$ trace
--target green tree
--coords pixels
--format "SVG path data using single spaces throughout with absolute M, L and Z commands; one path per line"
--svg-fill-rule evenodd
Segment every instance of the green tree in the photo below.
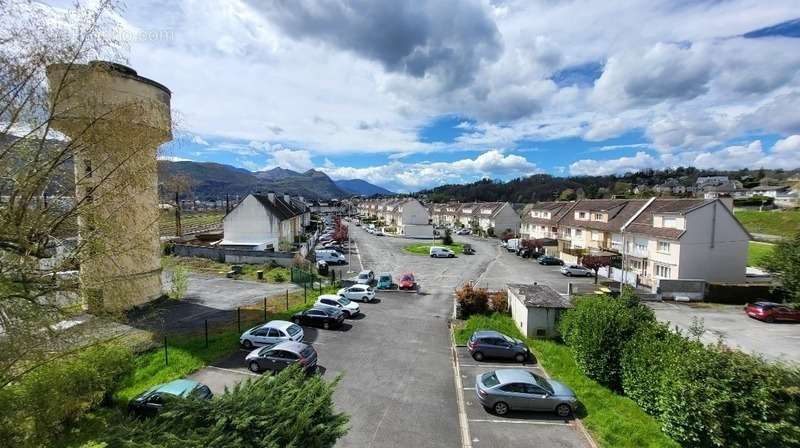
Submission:
M 772 253 L 762 258 L 761 265 L 778 277 L 782 284 L 784 289 L 787 290 L 790 300 L 795 303 L 800 303 L 800 232 L 791 238 L 783 240 L 776 244 Z
M 182 299 L 186 294 L 188 287 L 188 272 L 185 266 L 178 264 L 174 268 L 171 274 L 171 280 L 172 284 L 169 294 L 170 299 L 178 300 Z
M 239 384 L 227 393 L 210 400 L 176 399 L 169 404 L 170 410 L 153 419 L 142 421 L 131 421 L 112 430 L 103 440 L 109 446 L 135 448 L 223 447 L 232 448 L 264 447 L 269 448 L 321 448 L 333 446 L 338 439 L 346 434 L 349 417 L 344 414 L 335 412 L 332 396 L 339 378 L 328 384 L 320 375 L 308 377 L 295 365 L 275 375 L 265 375 L 255 380 Z
M 444 230 L 444 235 L 442 241 L 444 245 L 452 245 L 453 241 L 451 233 L 452 233 L 450 229 L 448 228 Z
M 575 190 L 571 188 L 567 188 L 561 192 L 558 198 L 559 201 L 571 201 L 576 199 L 577 197 Z

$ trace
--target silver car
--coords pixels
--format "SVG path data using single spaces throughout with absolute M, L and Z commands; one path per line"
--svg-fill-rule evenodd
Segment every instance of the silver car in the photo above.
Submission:
M 500 369 L 480 374 L 476 378 L 476 392 L 478 399 L 484 407 L 498 415 L 506 415 L 510 410 L 531 411 L 543 411 L 554 412 L 561 417 L 569 417 L 577 406 L 577 399 L 573 391 L 565 385 L 557 381 L 544 378 L 530 371 L 523 369 Z
M 578 276 L 593 277 L 594 273 L 591 269 L 578 265 L 571 264 L 569 265 L 565 265 L 560 268 L 560 272 L 564 275 L 569 276 Z

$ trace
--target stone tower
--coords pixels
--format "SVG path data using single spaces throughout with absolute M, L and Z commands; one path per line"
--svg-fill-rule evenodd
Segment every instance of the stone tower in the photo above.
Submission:
M 54 115 L 52 127 L 69 137 L 74 162 L 76 197 L 81 250 L 79 255 L 81 288 L 82 295 L 90 311 L 119 311 L 150 301 L 162 295 L 157 181 L 157 147 L 172 138 L 170 106 L 171 92 L 163 85 L 138 75 L 133 69 L 116 63 L 94 61 L 87 64 L 56 64 L 48 67 L 49 99 Z

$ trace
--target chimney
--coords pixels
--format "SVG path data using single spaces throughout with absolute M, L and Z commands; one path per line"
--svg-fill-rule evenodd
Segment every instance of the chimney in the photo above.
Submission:
M 284 194 L 283 197 L 284 201 L 288 204 L 290 204 L 291 203 L 291 199 L 289 194 Z
M 267 196 L 270 202 L 274 204 L 275 202 L 275 193 L 271 191 L 267 193 Z

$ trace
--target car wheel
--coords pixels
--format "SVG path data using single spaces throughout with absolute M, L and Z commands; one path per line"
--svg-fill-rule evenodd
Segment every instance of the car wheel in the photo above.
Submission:
M 435 255 L 433 254 L 430 255 L 431 258 L 435 258 Z
M 293 318 L 293 321 L 294 323 L 299 325 L 300 323 L 300 319 L 298 318 Z
M 243 342 L 243 346 L 247 349 L 252 349 L 253 347 L 253 345 L 251 341 L 250 340 L 246 340 Z
M 449 253 L 448 258 L 453 258 L 456 257 L 452 254 L 450 254 Z
M 510 409 L 508 405 L 504 402 L 500 401 L 501 402 L 496 402 L 492 408 L 495 414 L 500 416 L 504 415 L 508 413 Z
M 515 359 L 518 363 L 519 361 L 520 363 L 525 361 L 526 357 L 524 354 L 518 353 L 520 354 L 516 354 Z
M 477 361 L 482 361 L 484 358 L 484 356 L 482 352 L 477 351 L 472 354 L 473 359 L 474 359 Z
M 556 408 L 556 412 L 559 417 L 567 417 L 571 415 L 572 411 L 571 407 L 567 404 L 561 403 L 563 404 L 559 404 Z
M 769 316 L 765 318 L 765 322 L 770 323 L 774 323 L 775 319 L 773 316 Z
M 249 370 L 250 370 L 255 373 L 257 373 L 260 371 L 260 367 L 257 362 L 253 361 L 249 363 Z
M 368 297 L 364 296 L 363 298 L 362 296 L 362 302 L 366 303 L 370 301 L 369 300 Z
M 571 272 L 567 271 L 565 274 L 566 276 L 571 277 L 572 273 L 571 275 Z
M 324 322 L 323 324 L 323 328 L 327 330 L 328 329 L 330 328 L 330 323 L 328 322 Z

